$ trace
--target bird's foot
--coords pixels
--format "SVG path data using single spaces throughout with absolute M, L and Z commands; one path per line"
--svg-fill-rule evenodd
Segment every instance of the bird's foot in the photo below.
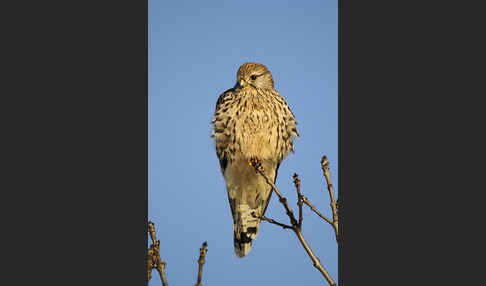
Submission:
M 253 166 L 257 171 L 259 170 L 263 172 L 264 171 L 263 164 L 262 166 L 263 161 L 260 159 L 256 157 L 252 157 L 248 160 L 249 166 Z

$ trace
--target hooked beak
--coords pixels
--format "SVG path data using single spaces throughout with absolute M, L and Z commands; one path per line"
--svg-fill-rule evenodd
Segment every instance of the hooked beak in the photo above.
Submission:
M 243 87 L 247 84 L 246 83 L 242 78 L 238 83 L 237 81 L 237 88 L 242 89 L 240 88 L 245 88 Z

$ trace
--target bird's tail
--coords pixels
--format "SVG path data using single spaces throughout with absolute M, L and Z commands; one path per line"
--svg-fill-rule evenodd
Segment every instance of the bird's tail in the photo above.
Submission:
M 244 204 L 237 205 L 236 215 L 234 218 L 234 247 L 236 255 L 241 258 L 248 254 L 251 249 L 252 244 L 252 240 L 257 237 L 258 230 L 260 222 L 260 219 L 252 216 L 252 212 L 258 215 L 257 209 L 251 209 L 248 205 Z

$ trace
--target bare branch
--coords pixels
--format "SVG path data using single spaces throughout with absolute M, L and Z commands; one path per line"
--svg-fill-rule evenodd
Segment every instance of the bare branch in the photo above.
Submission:
M 303 196 L 302 199 L 303 202 L 310 207 L 312 211 L 313 211 L 319 216 L 325 220 L 327 222 L 333 226 L 332 220 L 331 222 L 327 217 L 326 217 L 319 212 L 310 202 L 307 197 Z
M 301 244 L 306 251 L 308 255 L 313 263 L 314 267 L 320 271 L 320 272 L 331 286 L 337 286 L 337 285 L 329 274 L 322 265 L 319 260 L 315 255 L 304 238 L 301 229 L 301 218 L 302 220 L 301 210 L 299 213 L 299 219 L 300 223 L 296 220 L 292 210 L 289 206 L 286 198 L 282 196 L 278 189 L 275 185 L 268 177 L 265 173 L 262 165 L 260 160 L 253 158 L 249 161 L 250 166 L 253 166 L 257 172 L 261 174 L 279 197 L 279 200 L 282 204 L 286 210 L 288 216 L 289 216 L 292 226 L 285 225 L 274 221 L 269 219 L 263 219 L 264 217 L 262 215 L 262 219 L 267 221 L 278 225 L 284 228 L 288 228 L 292 229 L 297 236 Z M 300 195 L 300 180 L 296 184 L 298 195 Z M 294 177 L 294 184 L 295 182 L 295 176 Z
M 250 161 L 250 165 L 254 167 L 256 171 L 262 175 L 265 179 L 266 181 L 273 189 L 278 196 L 280 201 L 283 205 L 286 210 L 286 212 L 289 217 L 291 221 L 292 225 L 297 225 L 298 223 L 294 215 L 292 210 L 289 205 L 288 206 L 287 200 L 280 192 L 276 186 L 269 178 L 264 172 L 264 169 L 261 163 L 261 161 L 253 157 Z
M 150 280 L 152 276 L 152 270 L 154 269 L 155 261 L 154 257 L 155 259 L 154 251 L 152 247 L 153 246 L 151 246 L 148 251 L 147 259 L 148 275 L 148 280 Z
M 331 182 L 329 167 L 329 163 L 326 156 L 323 156 L 321 162 L 321 166 L 325 177 L 331 202 L 330 204 L 332 209 L 333 217 L 332 225 L 334 229 L 336 238 L 336 241 L 339 242 L 338 222 L 338 218 L 337 207 L 334 197 L 333 190 L 333 186 Z
M 299 230 L 293 229 L 302 245 L 311 259 L 313 263 L 313 266 L 320 271 L 322 275 L 326 278 L 327 282 L 332 286 L 337 286 L 337 285 L 329 274 L 325 269 L 320 262 L 320 260 L 316 257 L 304 238 L 302 232 Z
M 162 283 L 163 286 L 168 286 L 167 279 L 166 280 L 165 270 L 166 262 L 162 262 L 159 255 L 157 267 L 157 269 L 160 275 Z
M 252 212 L 252 216 L 276 225 L 280 226 L 285 229 L 293 229 L 293 227 L 289 225 L 284 224 L 276 221 L 272 219 L 270 219 L 264 216 L 256 216 L 254 212 Z
M 301 229 L 302 226 L 303 217 L 302 210 L 302 204 L 303 206 L 302 197 L 303 197 L 301 192 L 300 189 L 300 181 L 297 174 L 295 172 L 293 176 L 294 181 L 294 185 L 296 186 L 298 200 L 297 204 L 299 208 L 299 219 L 298 224 Z
M 198 272 L 197 283 L 196 282 L 195 286 L 202 286 L 201 282 L 202 278 L 202 276 L 203 266 L 205 262 L 205 258 L 207 251 L 207 243 L 206 241 L 202 244 L 202 248 L 200 248 L 200 256 L 198 260 L 199 268 Z
M 147 261 L 148 271 L 148 280 L 150 280 L 152 276 L 152 270 L 157 269 L 161 278 L 162 284 L 164 286 L 169 286 L 166 279 L 165 270 L 166 262 L 163 262 L 160 256 L 160 241 L 156 239 L 156 235 L 155 228 L 153 222 L 149 221 L 148 224 L 148 231 L 151 237 L 152 243 L 148 251 Z
M 148 223 L 149 233 L 153 244 L 154 243 L 156 242 L 156 235 L 155 228 L 153 222 L 149 221 Z

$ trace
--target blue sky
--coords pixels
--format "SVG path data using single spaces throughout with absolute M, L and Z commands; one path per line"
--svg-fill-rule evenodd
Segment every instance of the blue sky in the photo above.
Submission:
M 221 93 L 235 84 L 237 68 L 244 62 L 252 61 L 264 64 L 270 69 L 275 81 L 275 87 L 285 99 L 297 118 L 300 137 L 295 143 L 295 154 L 291 154 L 280 166 L 277 182 L 280 191 L 287 197 L 292 208 L 297 212 L 295 189 L 292 182 L 293 172 L 299 173 L 303 192 L 321 212 L 331 218 L 329 198 L 320 166 L 321 155 L 327 155 L 331 163 L 331 173 L 337 199 L 338 195 L 338 120 L 338 80 L 337 1 L 173 1 L 149 0 L 148 23 L 148 89 L 149 95 L 148 118 L 148 200 L 148 219 L 154 221 L 161 244 L 162 259 L 167 262 L 166 274 L 170 285 L 195 285 L 199 250 L 203 241 L 208 241 L 208 252 L 203 275 L 203 285 L 326 285 L 326 281 L 314 267 L 292 231 L 263 222 L 249 255 L 242 259 L 236 258 L 233 248 L 233 224 L 224 182 L 215 153 L 211 132 L 211 122 L 217 98 Z M 337 281 L 337 246 L 332 228 L 305 207 L 304 212 L 303 233 L 312 248 L 332 277 Z M 282 206 L 273 195 L 265 216 L 286 223 L 290 222 Z M 161 285 L 159 277 L 154 273 L 150 286 Z

